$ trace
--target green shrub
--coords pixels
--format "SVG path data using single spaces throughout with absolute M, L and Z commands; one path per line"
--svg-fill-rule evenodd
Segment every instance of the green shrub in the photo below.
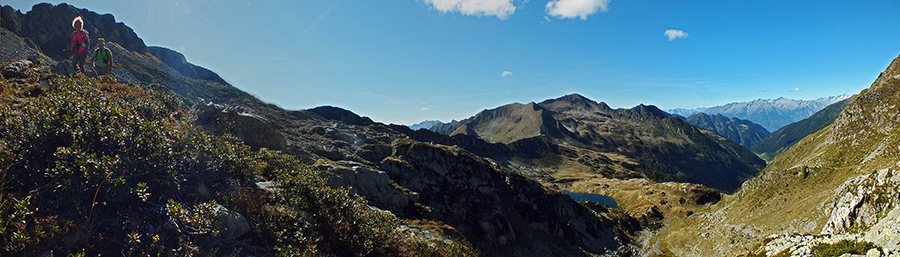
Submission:
M 254 151 L 232 136 L 217 137 L 194 125 L 186 106 L 177 96 L 138 85 L 130 86 L 84 78 L 36 76 L 24 84 L 0 80 L 0 235 L 0 256 L 37 256 L 49 253 L 86 256 L 109 255 L 211 255 L 470 256 L 479 255 L 467 243 L 456 240 L 437 240 L 417 238 L 400 229 L 402 221 L 387 213 L 371 209 L 363 198 L 350 195 L 346 189 L 334 189 L 327 186 L 323 175 L 306 167 L 292 156 L 265 149 Z M 218 236 L 221 227 L 211 214 L 216 203 L 240 213 L 251 223 L 251 231 L 236 241 L 228 241 Z M 260 179 L 272 181 L 280 187 L 272 194 L 258 189 L 252 184 Z M 49 79 L 51 86 L 36 91 L 38 79 Z
M 868 250 L 876 248 L 874 244 L 870 242 L 850 240 L 845 239 L 837 242 L 833 244 L 827 244 L 821 243 L 816 245 L 811 248 L 812 250 L 813 256 L 819 257 L 834 256 L 838 256 L 846 253 L 857 254 L 866 254 Z

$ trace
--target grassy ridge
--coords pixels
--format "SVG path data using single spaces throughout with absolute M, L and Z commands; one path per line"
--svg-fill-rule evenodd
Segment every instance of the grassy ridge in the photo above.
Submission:
M 195 125 L 187 107 L 175 95 L 136 85 L 129 86 L 101 80 L 49 76 L 30 73 L 32 77 L 15 82 L 0 79 L 0 241 L 0 255 L 31 256 L 52 253 L 70 255 L 194 255 L 285 255 L 466 256 L 477 255 L 467 243 L 435 236 L 420 227 L 369 207 L 364 199 L 349 195 L 347 190 L 328 188 L 323 174 L 309 169 L 291 156 L 264 149 L 253 151 L 232 137 L 214 137 Z M 242 216 L 250 226 L 243 235 L 230 235 L 237 229 L 230 223 Z M 279 189 L 271 191 L 259 189 L 255 183 L 261 180 L 272 181 Z M 240 215 L 222 215 L 223 209 Z

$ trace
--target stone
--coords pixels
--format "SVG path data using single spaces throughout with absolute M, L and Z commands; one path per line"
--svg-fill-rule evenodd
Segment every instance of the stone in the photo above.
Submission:
M 24 78 L 28 76 L 23 72 L 34 63 L 26 59 L 21 59 L 16 61 L 4 67 L 0 73 L 4 77 L 8 79 L 17 78 Z
M 250 227 L 243 215 L 235 211 L 228 209 L 221 205 L 217 205 L 213 207 L 215 216 L 221 227 L 219 234 L 219 236 L 226 240 L 231 241 L 236 239 L 250 231 Z
M 877 249 L 873 249 L 875 248 L 871 249 L 866 253 L 866 257 L 881 257 L 881 252 Z
M 65 61 L 61 61 L 55 66 L 54 67 L 54 72 L 61 75 L 68 75 L 76 73 L 75 69 L 70 62 Z

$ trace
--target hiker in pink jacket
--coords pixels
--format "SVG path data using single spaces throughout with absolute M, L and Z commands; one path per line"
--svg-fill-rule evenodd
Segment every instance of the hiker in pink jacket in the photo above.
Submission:
M 74 49 L 74 53 L 72 63 L 73 67 L 75 67 L 76 71 L 79 71 L 83 74 L 85 74 L 84 63 L 89 50 L 90 40 L 87 31 L 83 29 L 83 20 L 80 15 L 73 20 L 72 25 L 75 29 L 71 37 L 71 41 L 70 46 L 67 47 L 66 50 Z

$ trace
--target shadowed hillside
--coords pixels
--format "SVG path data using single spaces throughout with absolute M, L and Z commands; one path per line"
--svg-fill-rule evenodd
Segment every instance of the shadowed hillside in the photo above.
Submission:
M 720 114 L 711 115 L 703 113 L 696 113 L 685 119 L 685 121 L 698 127 L 704 129 L 711 131 L 730 139 L 749 149 L 767 137 L 770 133 L 763 127 L 750 121 L 736 118 L 728 118 Z

